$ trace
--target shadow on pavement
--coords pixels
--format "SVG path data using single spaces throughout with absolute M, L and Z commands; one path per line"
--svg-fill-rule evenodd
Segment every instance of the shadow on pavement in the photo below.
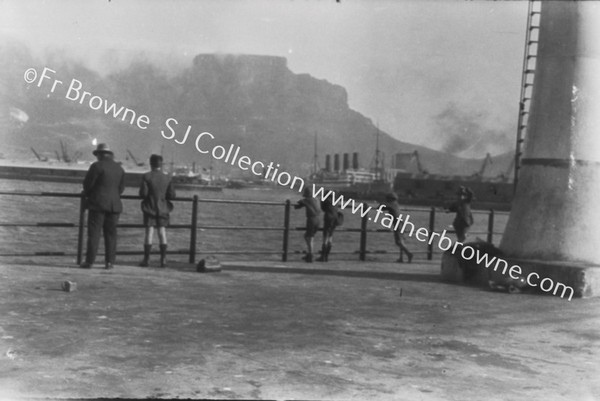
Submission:
M 273 273 L 316 275 L 350 277 L 364 278 L 388 280 L 427 282 L 440 282 L 439 274 L 407 273 L 365 271 L 339 270 L 317 268 L 281 267 L 240 266 L 224 265 L 221 269 L 229 271 L 245 271 L 250 272 Z

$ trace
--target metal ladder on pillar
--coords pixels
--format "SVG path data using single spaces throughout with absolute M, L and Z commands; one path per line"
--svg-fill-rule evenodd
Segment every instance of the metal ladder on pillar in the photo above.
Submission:
M 534 82 L 537 58 L 539 38 L 539 29 L 542 0 L 529 0 L 527 21 L 526 38 L 522 76 L 517 133 L 515 157 L 514 170 L 514 185 L 513 192 L 516 190 L 521 163 L 522 147 L 527 129 L 529 120 L 532 93 Z

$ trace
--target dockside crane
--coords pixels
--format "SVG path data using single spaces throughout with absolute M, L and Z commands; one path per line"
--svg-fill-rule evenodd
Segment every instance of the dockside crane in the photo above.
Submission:
M 484 175 L 485 172 L 488 166 L 493 163 L 490 153 L 487 153 L 485 158 L 479 171 L 473 174 L 472 177 L 474 179 L 479 180 L 483 179 Z
M 71 157 L 68 153 L 66 145 L 61 139 L 60 141 L 62 157 L 62 160 L 67 163 L 71 163 L 73 161 Z
M 419 174 L 424 175 L 429 175 L 429 171 L 423 168 L 423 167 L 420 160 L 419 154 L 417 150 L 415 150 L 412 155 L 412 159 L 410 160 L 415 160 Z
M 39 161 L 46 162 L 48 161 L 48 158 L 44 156 L 45 157 L 40 156 L 32 146 L 31 148 L 30 148 L 35 155 Z
M 429 171 L 423 168 L 418 151 L 415 150 L 412 152 L 396 153 L 395 158 L 395 162 L 396 168 L 401 169 L 408 171 L 412 174 L 417 174 L 420 176 L 425 176 L 429 175 Z M 410 168 L 413 166 L 416 166 L 416 173 L 414 173 L 414 169 Z
M 143 162 L 138 162 L 133 153 L 128 149 L 126 150 L 128 154 L 136 165 L 142 167 L 140 166 L 144 166 L 146 164 Z
M 515 158 L 511 158 L 511 162 L 505 172 L 500 174 L 495 179 L 501 182 L 508 182 L 511 178 L 515 163 Z

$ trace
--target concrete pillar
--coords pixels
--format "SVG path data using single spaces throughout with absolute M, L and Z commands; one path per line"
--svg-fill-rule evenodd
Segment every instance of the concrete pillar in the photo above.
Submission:
M 528 127 L 518 185 L 506 229 L 500 247 L 509 257 L 547 261 L 569 261 L 600 266 L 600 1 L 543 1 L 541 10 L 538 54 Z
M 334 154 L 334 170 L 335 172 L 339 172 L 340 170 L 340 159 L 339 154 Z

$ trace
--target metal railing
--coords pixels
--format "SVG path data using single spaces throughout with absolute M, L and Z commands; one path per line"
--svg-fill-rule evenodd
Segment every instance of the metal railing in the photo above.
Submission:
M 291 203 L 289 199 L 284 202 L 251 201 L 216 199 L 201 199 L 195 194 L 193 197 L 176 197 L 173 202 L 191 203 L 191 219 L 190 224 L 170 224 L 168 229 L 189 229 L 189 248 L 182 250 L 170 250 L 168 254 L 188 254 L 189 263 L 195 263 L 197 255 L 198 230 L 217 230 L 279 231 L 282 235 L 282 246 L 281 251 L 211 251 L 210 254 L 273 254 L 280 255 L 283 262 L 287 261 L 290 253 L 290 232 L 295 231 L 304 231 L 306 227 L 291 227 Z M 199 203 L 212 203 L 246 205 L 274 206 L 283 207 L 283 226 L 250 226 L 228 225 L 198 225 Z M 38 227 L 42 228 L 61 227 L 72 227 L 78 229 L 76 254 L 64 252 L 5 253 L 0 256 L 76 256 L 78 264 L 82 262 L 86 222 L 86 209 L 82 194 L 54 192 L 0 192 L 0 196 L 16 196 L 70 198 L 79 198 L 79 210 L 78 223 L 52 222 L 18 223 L 0 222 L 0 227 Z M 380 228 L 373 229 L 368 228 L 369 217 L 366 215 L 360 219 L 360 228 L 337 227 L 336 232 L 359 233 L 359 252 L 335 252 L 357 254 L 360 261 L 366 260 L 367 254 L 377 253 L 367 250 L 367 240 L 368 234 L 379 233 L 389 233 L 390 229 Z M 470 234 L 485 234 L 487 242 L 492 243 L 494 236 L 502 233 L 494 231 L 496 211 L 473 211 L 474 214 L 487 214 L 487 231 L 472 231 Z M 436 217 L 439 209 L 432 207 L 428 209 L 404 208 L 402 212 L 428 213 L 428 227 L 430 235 L 436 231 Z M 425 253 L 428 260 L 432 259 L 435 252 L 433 243 L 428 243 L 425 251 L 414 251 L 414 253 Z M 118 225 L 119 228 L 145 228 L 142 224 L 123 223 Z M 118 255 L 140 255 L 142 251 L 117 251 Z M 122 195 L 121 199 L 140 200 L 140 196 Z M 446 232 L 453 233 L 452 229 Z

